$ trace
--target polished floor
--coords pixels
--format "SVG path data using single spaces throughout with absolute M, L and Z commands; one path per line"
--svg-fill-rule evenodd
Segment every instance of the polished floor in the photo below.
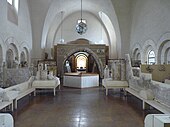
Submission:
M 105 91 L 101 88 L 79 89 L 63 88 L 57 92 L 56 96 L 54 97 L 52 92 L 46 91 L 42 91 L 35 97 L 26 97 L 19 101 L 19 108 L 13 114 L 15 122 L 15 127 L 144 127 L 143 123 L 145 115 L 144 111 L 143 111 L 137 106 L 135 106 L 133 101 L 128 101 L 123 95 L 120 91 L 109 91 L 109 95 L 105 97 Z

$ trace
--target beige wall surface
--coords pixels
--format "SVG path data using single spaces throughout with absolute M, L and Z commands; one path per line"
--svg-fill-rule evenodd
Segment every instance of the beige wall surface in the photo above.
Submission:
M 149 73 L 150 72 L 146 69 L 149 67 L 150 68 L 152 72 L 151 71 L 152 77 L 152 79 L 156 81 L 164 82 L 165 79 L 170 79 L 170 64 L 165 65 L 161 64 L 162 65 L 141 65 L 141 72 L 145 73 Z

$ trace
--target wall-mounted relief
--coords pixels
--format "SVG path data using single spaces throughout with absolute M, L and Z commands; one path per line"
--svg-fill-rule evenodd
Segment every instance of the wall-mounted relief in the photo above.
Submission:
M 159 65 L 158 68 L 159 71 L 165 71 L 166 69 L 167 68 L 163 65 Z
M 149 66 L 146 66 L 146 71 L 148 71 L 150 73 L 154 72 L 153 71 L 153 67 L 152 69 L 151 65 L 147 65 Z

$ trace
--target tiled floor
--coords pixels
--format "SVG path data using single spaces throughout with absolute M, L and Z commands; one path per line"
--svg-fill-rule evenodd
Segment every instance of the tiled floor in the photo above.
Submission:
M 27 97 L 23 99 L 19 102 L 19 109 L 13 113 L 15 121 L 15 127 L 143 127 L 144 115 L 143 111 L 139 110 L 133 106 L 133 102 L 128 102 L 124 96 L 118 91 L 110 91 L 109 96 L 105 96 L 105 92 L 102 88 L 78 89 L 62 88 L 62 90 L 57 92 L 56 97 L 53 97 L 53 93 L 41 93 L 35 97 L 33 97 L 30 99 Z

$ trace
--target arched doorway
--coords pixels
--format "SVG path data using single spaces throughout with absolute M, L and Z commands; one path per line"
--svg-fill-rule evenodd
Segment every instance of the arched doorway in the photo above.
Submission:
M 74 72 L 89 73 L 95 73 L 99 74 L 100 73 L 97 63 L 94 58 L 93 55 L 92 55 L 87 52 L 79 52 L 81 51 L 77 52 L 74 53 L 66 59 L 64 66 L 65 66 L 64 73 L 67 72 Z
M 76 56 L 75 56 L 77 53 L 77 56 L 82 55 L 82 53 L 84 54 L 88 54 L 88 57 L 86 56 L 87 57 L 86 62 L 87 62 L 86 65 L 86 72 L 93 73 L 98 73 L 101 79 L 103 76 L 103 65 L 101 61 L 97 55 L 90 49 L 85 47 L 80 47 L 75 49 L 74 49 L 69 52 L 65 58 L 62 63 L 63 63 L 62 65 L 63 67 L 61 68 L 63 68 L 61 73 L 62 75 L 64 74 L 66 70 L 66 66 L 65 66 L 67 61 L 69 61 L 69 64 L 71 68 L 72 66 L 71 71 L 75 72 L 76 70 L 77 72 L 77 65 L 75 64 L 76 62 Z

